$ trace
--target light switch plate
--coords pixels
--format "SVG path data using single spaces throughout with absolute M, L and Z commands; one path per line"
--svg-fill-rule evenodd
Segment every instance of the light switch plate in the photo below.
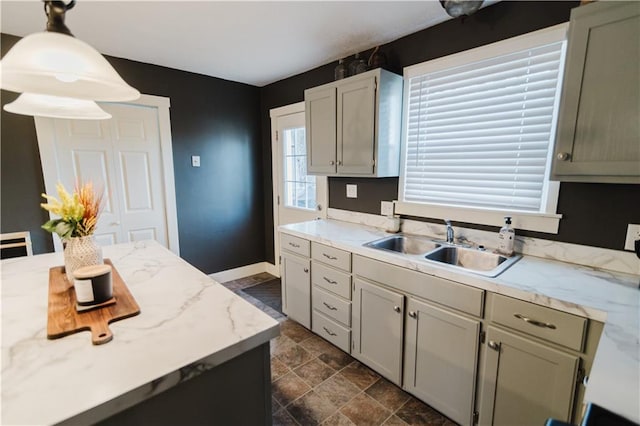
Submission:
M 640 225 L 636 224 L 628 224 L 628 226 L 625 243 L 624 249 L 627 250 L 634 251 L 635 249 L 634 243 L 636 240 L 640 240 Z
M 347 184 L 346 187 L 346 197 L 349 198 L 357 198 L 357 185 L 355 184 Z
M 191 156 L 191 159 L 192 167 L 200 167 L 200 156 L 193 155 L 195 156 Z
M 394 213 L 394 206 L 392 201 L 381 201 L 381 215 L 386 216 L 392 216 Z

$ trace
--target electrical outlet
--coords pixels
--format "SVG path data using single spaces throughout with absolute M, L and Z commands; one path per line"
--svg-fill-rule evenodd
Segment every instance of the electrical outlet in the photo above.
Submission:
M 393 216 L 394 212 L 394 206 L 392 201 L 381 201 L 381 215 L 386 216 Z
M 636 224 L 628 224 L 628 226 L 625 243 L 624 249 L 626 250 L 635 251 L 635 247 L 634 243 L 636 240 L 640 240 L 640 225 Z
M 357 198 L 357 185 L 353 184 L 346 184 L 346 197 L 349 198 Z

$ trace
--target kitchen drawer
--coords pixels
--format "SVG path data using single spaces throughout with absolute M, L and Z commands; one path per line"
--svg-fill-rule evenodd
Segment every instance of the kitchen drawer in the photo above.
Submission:
M 317 286 L 313 286 L 312 293 L 312 308 L 320 312 L 321 312 L 330 318 L 339 322 L 348 327 L 351 325 L 351 303 L 341 298 L 323 290 Z
M 313 260 L 312 263 L 312 283 L 344 298 L 351 301 L 351 278 L 350 274 L 344 273 Z
M 352 253 L 314 242 L 312 242 L 311 253 L 311 257 L 316 260 L 348 272 L 351 272 L 351 254 Z
M 317 311 L 314 310 L 312 314 L 312 331 L 321 337 L 327 340 L 331 343 L 345 352 L 350 353 L 350 348 L 351 334 L 350 330 L 340 325 L 334 321 L 326 317 Z
M 437 303 L 478 317 L 482 317 L 484 306 L 484 290 L 451 281 L 423 273 L 413 271 L 361 256 L 354 256 L 353 265 L 354 274 L 392 288 L 404 293 L 409 293 Z
M 298 237 L 283 233 L 281 233 L 281 247 L 286 250 L 306 257 L 310 257 L 310 241 Z
M 587 323 L 587 319 L 553 309 L 493 293 L 490 314 L 490 319 L 494 322 L 537 337 L 582 352 Z

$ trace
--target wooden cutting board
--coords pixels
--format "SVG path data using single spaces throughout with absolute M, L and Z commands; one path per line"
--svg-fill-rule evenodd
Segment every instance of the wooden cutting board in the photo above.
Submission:
M 113 335 L 107 324 L 112 322 L 134 316 L 140 313 L 140 308 L 117 271 L 109 259 L 104 259 L 105 264 L 112 265 L 112 280 L 115 303 L 110 305 L 100 307 L 80 312 L 76 311 L 76 297 L 73 284 L 68 281 L 63 266 L 50 268 L 49 284 L 47 335 L 48 339 L 55 339 L 84 330 L 91 330 L 93 345 L 99 345 L 112 341 Z

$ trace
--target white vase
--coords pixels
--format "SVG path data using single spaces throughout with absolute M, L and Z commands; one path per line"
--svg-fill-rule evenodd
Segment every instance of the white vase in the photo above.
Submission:
M 87 236 L 83 237 L 73 237 L 67 240 L 64 250 L 64 258 L 66 275 L 69 282 L 73 282 L 73 272 L 80 267 L 101 264 L 103 264 L 103 256 L 101 247 L 96 242 L 93 236 Z

